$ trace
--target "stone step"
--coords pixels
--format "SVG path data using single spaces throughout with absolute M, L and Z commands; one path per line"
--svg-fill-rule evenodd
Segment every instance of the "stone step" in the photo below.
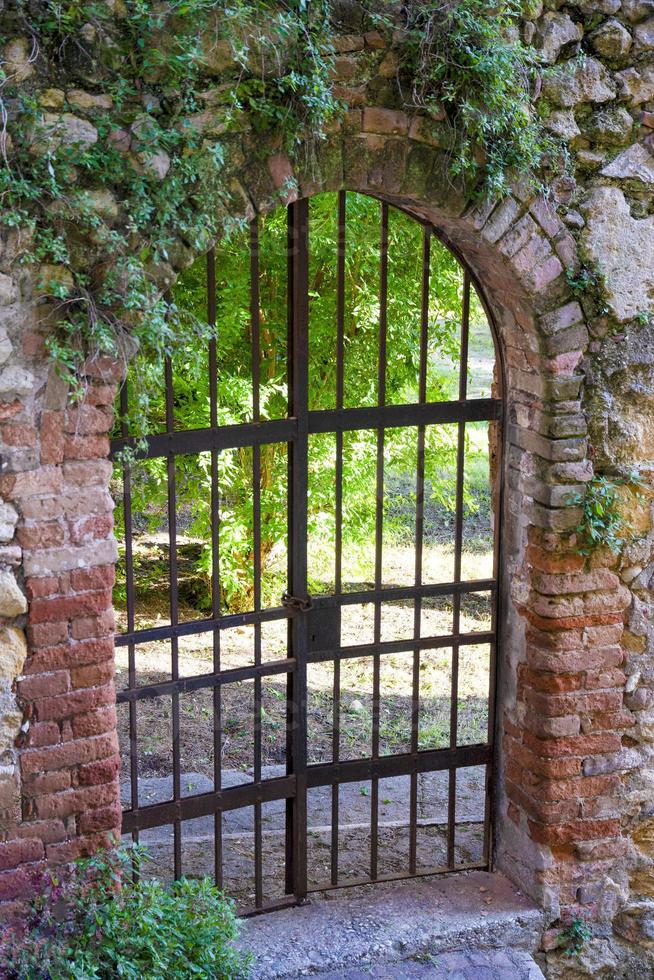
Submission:
M 544 975 L 530 954 L 519 950 L 485 950 L 475 949 L 426 956 L 422 961 L 405 961 L 396 964 L 366 968 L 354 968 L 319 974 L 319 980 L 384 980 L 449 980 L 544 980 Z
M 253 979 L 258 980 L 278 980 L 317 975 L 322 980 L 342 978 L 450 977 L 455 980 L 483 980 L 497 976 L 498 980 L 537 980 L 541 975 L 530 954 L 537 949 L 545 923 L 543 914 L 499 873 L 470 872 L 348 889 L 313 897 L 310 904 L 251 918 L 244 923 L 240 945 L 253 953 Z M 497 957 L 496 965 L 475 961 L 475 957 Z

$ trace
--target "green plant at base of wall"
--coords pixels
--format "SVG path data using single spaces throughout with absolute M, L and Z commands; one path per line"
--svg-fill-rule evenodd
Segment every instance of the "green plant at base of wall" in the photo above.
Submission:
M 592 937 L 592 933 L 585 920 L 576 916 L 563 928 L 559 934 L 559 948 L 565 955 L 572 956 L 578 956 L 582 951 L 584 946 Z
M 27 905 L 20 926 L 4 928 L 0 946 L 0 975 L 6 980 L 107 980 L 118 977 L 130 980 L 168 976 L 181 980 L 238 980 L 249 975 L 248 958 L 233 945 L 239 931 L 234 906 L 208 879 L 178 881 L 166 886 L 156 879 L 132 878 L 141 870 L 147 855 L 136 847 L 104 852 L 70 866 L 43 872 L 35 883 L 35 896 Z

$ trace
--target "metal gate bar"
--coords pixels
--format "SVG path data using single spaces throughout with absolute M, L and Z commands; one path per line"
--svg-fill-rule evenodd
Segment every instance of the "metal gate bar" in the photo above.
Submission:
M 253 815 L 254 912 L 269 907 L 264 888 L 265 837 L 262 818 L 264 805 L 285 800 L 285 889 L 287 896 L 271 904 L 278 906 L 303 900 L 309 891 L 487 865 L 490 860 L 490 802 L 498 590 L 497 541 L 499 520 L 495 525 L 495 563 L 491 579 L 462 580 L 466 423 L 480 421 L 497 422 L 503 413 L 500 398 L 468 398 L 467 383 L 472 278 L 465 270 L 462 294 L 458 400 L 432 403 L 427 402 L 432 227 L 423 223 L 421 240 L 418 392 L 416 404 L 386 405 L 388 358 L 389 204 L 381 201 L 379 215 L 379 308 L 376 405 L 345 408 L 347 195 L 337 195 L 335 355 L 336 361 L 335 408 L 309 410 L 309 202 L 305 198 L 289 205 L 287 230 L 288 418 L 261 418 L 260 223 L 256 217 L 249 225 L 251 421 L 219 426 L 217 340 L 208 343 L 209 423 L 205 428 L 176 431 L 174 370 L 170 358 L 164 365 L 165 429 L 148 437 L 141 459 L 166 459 L 170 624 L 142 628 L 136 620 L 131 467 L 122 463 L 127 606 L 125 632 L 116 636 L 116 645 L 127 647 L 127 686 L 116 698 L 128 710 L 131 802 L 123 817 L 123 831 L 137 841 L 141 831 L 169 825 L 172 830 L 174 876 L 183 874 L 183 821 L 213 815 L 213 862 L 217 884 L 224 885 L 223 813 L 251 806 Z M 177 456 L 200 453 L 210 454 L 211 561 L 211 616 L 180 622 L 177 556 Z M 252 608 L 238 614 L 223 610 L 220 597 L 220 453 L 234 448 L 251 451 L 253 584 Z M 372 587 L 343 593 L 344 432 L 375 431 L 374 583 Z M 416 428 L 416 470 L 415 559 L 413 585 L 383 587 L 386 428 Z M 427 426 L 451 423 L 457 426 L 453 582 L 423 582 Z M 307 593 L 308 475 L 309 436 L 330 433 L 335 443 L 334 534 L 334 591 L 309 600 Z M 262 606 L 262 446 L 285 443 L 288 457 L 288 601 L 269 609 Z M 137 704 L 159 697 L 171 698 L 171 800 L 143 806 L 139 798 L 139 736 Z M 210 689 L 213 708 L 213 792 L 181 795 L 180 696 Z M 252 782 L 224 788 L 222 770 L 222 689 L 244 680 L 253 683 Z M 360 657 L 372 658 L 372 721 L 369 758 L 341 760 L 341 663 Z M 458 745 L 459 650 L 482 643 L 491 646 L 488 739 L 484 744 Z M 410 751 L 387 756 L 380 753 L 381 659 L 393 653 L 408 653 L 411 659 Z M 419 749 L 421 653 L 450 647 L 452 654 L 448 749 Z M 361 780 L 371 783 L 369 876 L 342 880 L 339 858 L 340 786 Z M 379 779 L 408 776 L 409 839 L 407 868 L 400 874 L 380 873 Z M 487 773 L 482 864 L 456 861 L 456 798 L 458 769 L 484 765 Z M 423 773 L 448 772 L 446 864 L 426 866 L 418 861 L 418 778 Z M 307 665 L 327 662 L 333 665 L 331 761 L 307 764 Z M 286 776 L 262 777 L 263 680 L 286 675 Z M 310 603 L 316 611 L 340 610 L 354 604 L 373 604 L 373 642 L 346 646 L 329 634 L 309 649 L 307 607 Z M 328 880 L 309 885 L 307 870 L 307 791 L 329 786 L 331 822 Z M 212 672 L 180 677 L 179 637 L 212 633 Z M 157 683 L 138 683 L 137 652 L 139 644 L 167 641 L 170 646 L 170 679 Z M 221 663 L 221 630 L 245 625 L 253 627 L 253 663 L 224 669 Z M 412 635 L 400 640 L 381 640 L 383 603 L 403 600 L 414 602 Z M 462 596 L 484 592 L 492 598 L 492 621 L 489 629 L 472 633 L 461 632 Z M 426 598 L 452 597 L 452 631 L 443 635 L 423 635 L 422 613 Z M 263 663 L 262 625 L 282 619 L 288 622 L 287 658 Z M 217 319 L 216 253 L 206 255 L 207 321 L 214 326 Z M 113 454 L 136 444 L 123 420 L 119 436 L 112 441 Z M 129 404 L 126 384 L 119 397 L 123 418 Z

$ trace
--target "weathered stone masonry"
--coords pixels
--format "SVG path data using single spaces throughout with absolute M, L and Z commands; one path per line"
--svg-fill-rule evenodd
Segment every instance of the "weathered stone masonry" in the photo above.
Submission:
M 550 911 L 553 923 L 567 909 L 598 923 L 587 971 L 610 977 L 643 975 L 654 937 L 654 572 L 654 328 L 646 319 L 654 309 L 654 0 L 579 0 L 574 4 L 532 4 L 532 19 L 523 22 L 523 37 L 544 52 L 542 95 L 550 110 L 548 125 L 570 145 L 573 175 L 555 180 L 548 197 L 534 197 L 519 184 L 503 203 L 471 204 L 450 187 L 440 119 L 408 112 L 397 84 L 397 46 L 403 42 L 362 30 L 358 5 L 350 5 L 338 44 L 335 85 L 351 111 L 303 172 L 276 149 L 263 164 L 247 131 L 225 137 L 233 173 L 234 213 L 247 215 L 279 204 L 280 190 L 291 196 L 344 187 L 383 196 L 430 220 L 475 270 L 496 320 L 504 363 L 508 421 L 505 450 L 504 616 L 500 661 L 495 836 L 496 864 Z M 62 270 L 19 267 L 20 237 L 12 231 L 0 251 L 0 451 L 2 455 L 0 543 L 0 899 L 11 903 L 29 889 L 29 870 L 45 860 L 63 861 L 102 846 L 119 827 L 111 598 L 115 544 L 112 538 L 107 435 L 118 376 L 112 364 L 88 364 L 88 396 L 80 408 L 71 407 L 42 350 L 51 310 L 35 285 Z M 637 469 L 645 484 L 641 500 L 624 490 L 638 533 L 619 558 L 604 550 L 580 556 L 575 529 L 581 516 L 568 497 L 582 489 L 595 470 L 619 473 Z M 66 138 L 92 140 L 102 87 L 86 93 L 74 79 L 68 91 L 43 84 L 42 103 Z M 191 120 L 211 138 L 221 131 L 215 86 L 230 79 L 230 55 L 210 38 L 207 45 L 206 109 Z M 606 311 L 571 293 L 565 273 L 579 271 L 581 261 L 599 263 L 606 277 Z M 18 38 L 5 53 L 31 86 L 37 84 L 24 39 Z M 165 285 L 194 257 L 181 241 L 157 273 Z M 98 189 L 98 208 L 116 224 L 124 220 L 120 201 Z M 119 135 L 128 154 L 134 129 Z M 165 170 L 165 159 L 139 161 Z M 103 261 L 89 245 L 89 262 Z M 561 968 L 550 953 L 552 976 Z

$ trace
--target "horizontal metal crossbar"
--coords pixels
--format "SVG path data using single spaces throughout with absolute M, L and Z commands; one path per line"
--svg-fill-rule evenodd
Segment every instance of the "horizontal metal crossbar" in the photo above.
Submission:
M 122 690 L 117 693 L 116 699 L 118 704 L 179 693 L 187 693 L 203 689 L 209 689 L 237 682 L 290 673 L 296 669 L 296 660 L 284 659 L 263 664 L 227 669 L 212 674 L 206 673 Z M 489 631 L 461 634 L 447 634 L 416 639 L 411 638 L 373 643 L 340 647 L 336 649 L 323 649 L 307 652 L 307 662 L 312 663 L 378 655 L 382 656 L 395 653 L 486 644 L 494 641 L 495 634 Z
M 265 664 L 251 665 L 224 670 L 214 674 L 196 675 L 118 691 L 116 698 L 117 704 L 170 695 L 174 693 L 187 693 L 203 689 L 211 689 L 222 685 L 293 672 L 296 668 L 296 660 L 286 659 Z
M 421 404 L 407 404 L 319 411 L 308 413 L 309 434 L 367 429 L 392 428 L 396 427 L 452 423 L 457 422 L 492 421 L 501 418 L 502 404 L 500 400 L 490 398 L 486 399 L 479 398 L 462 401 L 432 402 Z
M 224 812 L 260 803 L 293 798 L 296 792 L 296 777 L 291 775 L 231 787 L 204 794 L 195 795 L 125 811 L 123 815 L 123 833 L 146 830 L 180 821 L 211 815 L 218 811 Z M 329 764 L 308 765 L 306 769 L 307 788 L 315 788 L 331 784 L 366 780 L 373 777 L 380 778 L 469 767 L 489 763 L 492 749 L 489 745 L 472 745 L 452 749 L 426 750 L 415 753 Z
M 199 453 L 291 441 L 297 436 L 297 419 L 291 418 L 251 423 L 245 423 L 151 434 L 145 438 L 146 448 L 138 451 L 138 457 L 142 459 Z M 133 436 L 111 440 L 111 454 L 114 458 L 123 449 L 136 447 L 137 441 Z
M 408 426 L 452 423 L 462 421 L 493 421 L 501 418 L 502 400 L 489 398 L 455 401 L 316 411 L 307 412 L 308 435 L 364 429 L 394 428 Z M 139 450 L 138 456 L 143 459 L 217 451 L 293 441 L 297 438 L 297 418 L 281 419 L 153 434 L 146 437 L 144 450 Z M 123 437 L 112 440 L 110 453 L 114 457 L 125 448 L 136 448 L 137 440 L 133 437 Z
M 446 865 L 422 867 L 415 871 L 405 869 L 401 872 L 382 874 L 377 875 L 374 879 L 374 883 L 384 883 L 431 876 L 476 870 L 485 870 L 488 866 L 487 862 L 472 862 L 468 863 L 456 863 L 451 867 Z M 338 890 L 369 885 L 372 880 L 368 877 L 359 877 L 345 880 L 334 886 L 329 880 L 321 882 L 308 888 L 309 894 L 333 890 Z
M 311 765 L 307 767 L 307 787 L 312 788 L 338 783 L 363 781 L 372 778 L 380 779 L 395 776 L 454 769 L 487 764 L 491 761 L 492 751 L 490 744 L 476 744 L 445 749 L 422 750 L 415 753 L 407 753 L 380 757 L 376 759 L 358 759 L 339 762 Z
M 210 619 L 192 620 L 179 624 L 146 628 L 116 635 L 114 644 L 118 647 L 204 633 L 217 629 L 224 629 L 261 623 L 287 618 L 297 614 L 296 610 L 286 607 L 274 607 L 269 609 L 227 615 Z M 400 586 L 313 597 L 313 605 L 318 608 L 367 603 L 377 601 L 397 601 L 490 591 L 496 589 L 496 580 L 484 579 L 416 586 Z
M 480 645 L 493 642 L 496 634 L 490 632 L 484 632 L 461 634 L 447 634 L 416 639 L 405 639 L 366 644 L 339 647 L 338 649 L 323 649 L 307 652 L 307 662 L 312 663 L 335 660 L 351 659 L 359 657 L 389 654 L 474 645 Z
M 253 783 L 247 783 L 211 792 L 124 811 L 122 829 L 124 834 L 153 828 L 170 824 L 176 821 L 182 821 L 212 815 L 217 812 L 224 812 L 260 803 L 293 798 L 296 792 L 296 779 L 294 774 Z
M 215 617 L 210 619 L 190 620 L 186 622 L 132 631 L 115 635 L 115 645 L 120 647 L 124 646 L 204 633 L 212 630 L 259 624 L 265 622 L 288 618 L 289 614 L 287 609 L 280 607 L 275 607 L 270 609 Z
M 493 579 L 476 580 L 408 586 L 392 586 L 339 594 L 313 597 L 314 607 L 328 607 L 375 602 L 410 600 L 416 598 L 432 598 L 451 595 L 490 591 L 495 589 L 497 582 Z

